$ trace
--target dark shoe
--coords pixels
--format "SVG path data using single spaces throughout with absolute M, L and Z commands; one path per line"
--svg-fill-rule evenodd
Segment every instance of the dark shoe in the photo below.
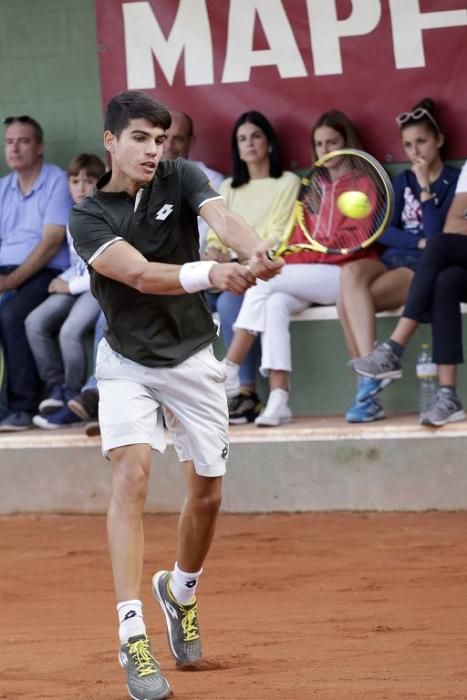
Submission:
M 40 413 L 45 415 L 51 413 L 64 406 L 64 401 L 63 390 L 61 386 L 57 384 L 50 392 L 49 396 L 40 403 L 38 409 Z
M 244 390 L 237 396 L 232 398 L 229 403 L 229 423 L 233 425 L 239 425 L 254 422 L 259 415 L 261 410 L 261 403 L 256 392 Z
M 75 426 L 82 423 L 81 419 L 76 416 L 67 406 L 64 406 L 53 413 L 50 413 L 46 415 L 38 415 L 34 416 L 33 421 L 34 425 L 43 429 L 56 429 Z
M 26 411 L 15 411 L 10 414 L 0 422 L 0 432 L 15 432 L 27 430 L 33 426 L 33 414 Z
M 86 425 L 85 430 L 85 434 L 90 437 L 92 437 L 97 436 L 101 434 L 99 423 L 98 421 L 91 421 Z
M 97 389 L 87 389 L 68 401 L 67 405 L 70 410 L 81 419 L 87 421 L 95 419 L 98 413 L 98 400 L 99 398 Z

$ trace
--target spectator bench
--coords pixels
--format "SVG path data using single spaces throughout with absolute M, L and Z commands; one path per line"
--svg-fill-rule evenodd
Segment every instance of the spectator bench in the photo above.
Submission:
M 343 415 L 354 398 L 356 376 L 347 365 L 348 359 L 342 329 L 335 306 L 312 306 L 292 317 L 291 329 L 293 373 L 291 379 L 291 403 L 294 416 L 316 416 Z M 402 379 L 394 382 L 384 390 L 384 406 L 387 414 L 412 413 L 417 411 L 418 384 L 415 367 L 421 344 L 425 342 L 431 344 L 431 327 L 425 323 L 417 331 L 404 356 L 404 374 Z M 380 341 L 389 337 L 402 311 L 402 307 L 397 310 L 377 313 L 377 336 Z M 467 406 L 467 378 L 466 371 L 462 365 L 459 369 L 459 394 Z M 266 398 L 268 389 L 266 380 L 259 378 L 259 389 L 262 400 Z M 464 347 L 467 347 L 467 332 L 464 325 Z M 462 314 L 467 313 L 467 304 L 462 304 Z

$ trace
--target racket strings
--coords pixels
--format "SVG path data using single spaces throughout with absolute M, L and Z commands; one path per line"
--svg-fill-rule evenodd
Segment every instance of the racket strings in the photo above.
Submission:
M 315 168 L 310 174 L 302 188 L 301 197 L 302 210 L 299 223 L 305 236 L 310 242 L 315 241 L 332 251 L 359 249 L 370 244 L 374 236 L 387 222 L 389 205 L 385 184 L 373 165 L 361 158 L 352 156 L 342 156 L 327 163 L 327 167 Z M 362 202 L 367 204 L 368 212 L 365 216 L 365 210 L 357 211 L 358 216 L 354 217 L 343 212 L 339 207 L 339 195 L 350 192 L 360 193 Z M 333 181 L 330 176 L 330 164 L 334 165 L 339 174 Z

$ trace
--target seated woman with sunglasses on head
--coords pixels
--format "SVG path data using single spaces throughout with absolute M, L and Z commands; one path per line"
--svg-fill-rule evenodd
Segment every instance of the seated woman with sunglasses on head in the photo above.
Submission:
M 413 279 L 403 314 L 389 339 L 376 347 L 368 356 L 355 359 L 350 365 L 359 374 L 377 379 L 389 377 L 396 379 L 402 376 L 402 359 L 404 351 L 420 323 L 430 322 L 432 328 L 433 360 L 437 365 L 438 383 L 439 387 L 433 406 L 420 418 L 423 425 L 439 427 L 448 423 L 465 419 L 465 413 L 456 389 L 457 377 L 457 366 L 464 361 L 463 350 L 461 302 L 467 302 L 467 163 L 465 163 L 457 183 L 456 193 L 446 219 L 445 232 L 430 242 Z
M 373 349 L 376 339 L 376 312 L 395 309 L 404 304 L 414 274 L 428 241 L 442 231 L 448 210 L 454 197 L 459 170 L 443 164 L 441 152 L 444 141 L 444 135 L 434 115 L 434 101 L 426 97 L 410 111 L 400 114 L 396 119 L 401 135 L 402 145 L 412 165 L 394 179 L 395 204 L 392 222 L 378 241 L 386 247 L 378 260 L 364 259 L 351 262 L 342 269 L 341 292 L 337 305 L 348 349 L 352 359 L 367 355 Z M 384 411 L 381 404 L 375 397 L 392 380 L 360 376 L 358 380 L 357 391 L 353 402 L 346 414 L 347 422 L 368 422 L 384 418 Z

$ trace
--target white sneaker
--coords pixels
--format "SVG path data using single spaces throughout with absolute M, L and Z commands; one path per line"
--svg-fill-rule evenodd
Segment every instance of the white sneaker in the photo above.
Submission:
M 282 389 L 275 389 L 271 391 L 266 407 L 254 422 L 257 426 L 272 427 L 291 422 L 292 418 L 292 413 L 288 405 L 289 393 Z
M 225 386 L 225 391 L 228 398 L 236 396 L 241 393 L 240 392 L 241 387 L 239 377 L 239 372 L 240 366 L 224 357 L 223 363 L 224 369 L 226 375 Z

